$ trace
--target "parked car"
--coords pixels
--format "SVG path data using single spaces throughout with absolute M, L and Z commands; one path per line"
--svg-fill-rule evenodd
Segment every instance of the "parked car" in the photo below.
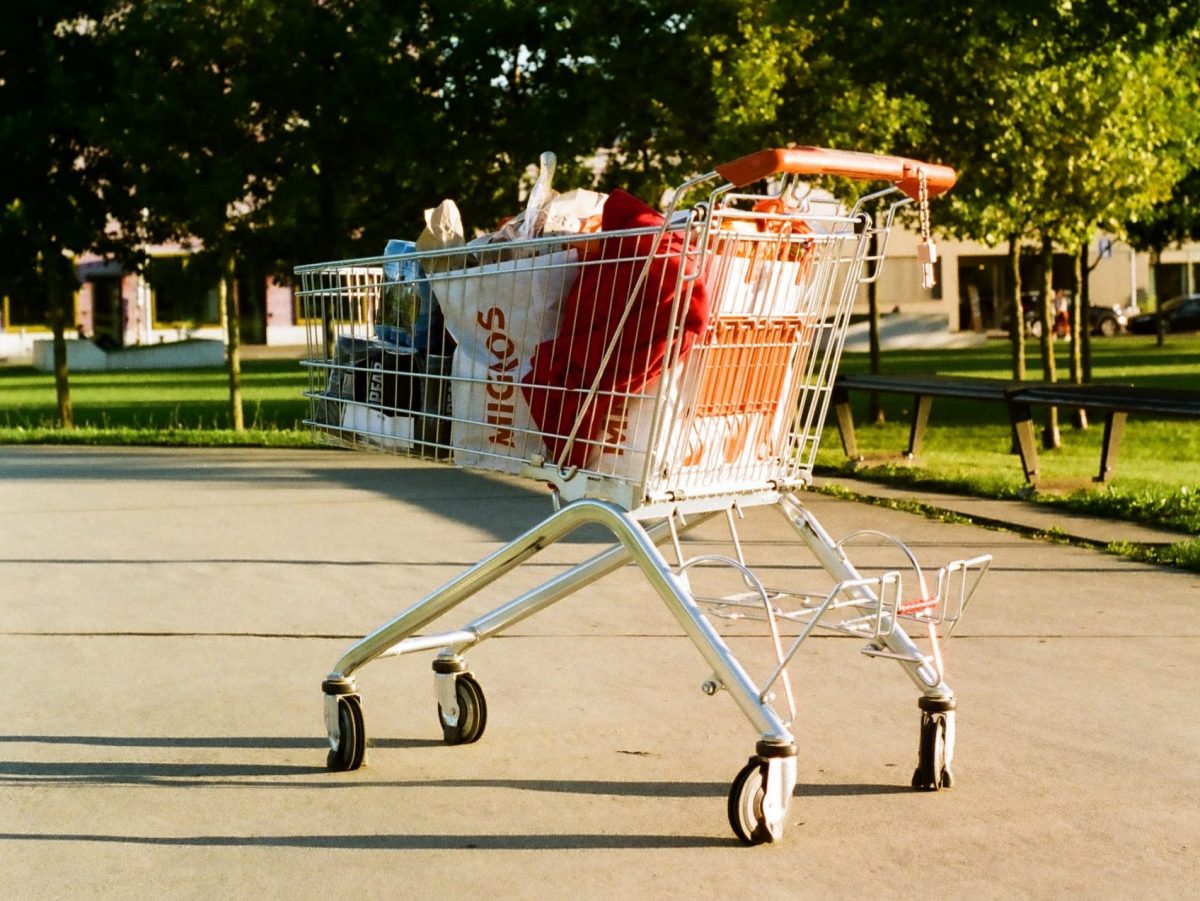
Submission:
M 1129 310 L 1118 305 L 1109 306 L 1091 305 L 1089 309 L 1088 323 L 1092 334 L 1108 337 L 1114 336 L 1127 327 Z M 1026 334 L 1035 339 L 1041 338 L 1042 326 L 1040 315 L 1040 292 L 1026 292 L 1021 295 Z M 1060 337 L 1065 337 L 1065 328 L 1063 328 Z
M 1021 299 L 1023 318 L 1026 335 L 1035 338 L 1040 338 L 1042 331 L 1039 302 L 1040 292 L 1022 292 Z M 1001 323 L 1001 328 L 1008 332 L 1011 318 L 1006 315 Z
M 1162 324 L 1165 331 L 1170 332 L 1179 331 L 1200 330 L 1200 293 L 1176 297 L 1163 303 L 1161 307 Z M 1157 327 L 1157 313 L 1148 313 L 1134 317 L 1129 323 L 1129 330 L 1137 334 L 1155 334 Z
M 1116 305 L 1110 307 L 1095 305 L 1090 305 L 1089 310 L 1089 326 L 1093 334 L 1111 338 L 1127 327 L 1128 321 L 1126 309 Z

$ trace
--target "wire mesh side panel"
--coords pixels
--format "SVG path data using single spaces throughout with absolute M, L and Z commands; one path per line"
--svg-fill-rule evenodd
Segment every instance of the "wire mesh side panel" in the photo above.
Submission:
M 810 477 L 844 335 L 862 267 L 867 237 L 860 220 L 828 212 L 807 212 L 804 217 L 740 213 L 733 209 L 714 213 L 704 278 L 708 288 L 710 317 L 704 337 L 679 369 L 678 378 L 664 402 L 665 415 L 646 489 L 646 501 L 760 491 L 797 484 Z
M 460 346 L 447 320 L 450 314 L 464 312 L 440 301 L 435 289 L 442 292 L 446 301 L 453 299 L 452 283 L 461 286 L 490 266 L 498 271 L 485 279 L 496 296 L 514 296 L 521 272 L 519 266 L 498 264 L 495 252 L 483 266 L 466 265 L 489 254 L 477 254 L 470 260 L 460 251 L 455 254 L 410 254 L 299 267 L 301 308 L 308 327 L 310 425 L 327 441 L 443 460 L 455 458 L 457 437 L 453 401 L 457 386 L 479 385 L 484 394 L 475 426 L 502 430 L 503 416 L 495 411 L 508 405 L 517 379 L 506 360 L 493 368 L 502 378 L 489 380 L 487 367 L 478 375 L 456 377 L 454 369 Z M 470 332 L 464 354 L 488 345 L 488 330 L 480 336 Z M 508 356 L 494 340 L 493 345 L 504 359 Z M 490 317 L 486 303 L 479 315 Z
M 301 309 L 308 326 L 310 424 L 328 441 L 420 455 L 485 469 L 520 472 L 528 462 L 548 459 L 601 478 L 632 483 L 641 481 L 659 377 L 671 358 L 676 320 L 686 318 L 693 285 L 683 275 L 693 271 L 685 222 L 670 228 L 629 228 L 603 233 L 470 247 L 465 249 L 299 267 Z
M 308 326 L 310 423 L 325 440 L 555 480 L 569 495 L 607 497 L 631 509 L 675 498 L 775 491 L 809 479 L 868 239 L 865 218 L 809 206 L 801 213 L 745 212 L 731 203 L 706 218 L 696 211 L 669 227 L 617 228 L 605 232 L 299 267 L 301 312 Z

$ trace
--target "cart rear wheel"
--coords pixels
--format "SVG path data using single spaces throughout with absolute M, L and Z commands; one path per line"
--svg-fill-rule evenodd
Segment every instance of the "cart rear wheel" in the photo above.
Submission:
M 918 765 L 912 778 L 912 787 L 917 790 L 936 791 L 942 788 L 950 788 L 953 784 L 953 777 L 945 758 L 946 752 L 945 715 L 923 714 L 920 735 Z
M 348 694 L 337 697 L 339 735 L 336 747 L 331 748 L 327 757 L 327 768 L 334 771 L 348 771 L 360 768 L 364 764 L 366 748 L 366 736 L 360 696 L 353 694 Z
M 444 742 L 451 745 L 468 744 L 479 740 L 486 726 L 487 716 L 486 703 L 482 689 L 474 677 L 469 673 L 463 673 L 455 679 L 455 692 L 458 709 L 458 716 L 455 722 L 449 723 L 440 703 L 438 707 L 439 719 L 442 725 Z
M 758 845 L 772 840 L 763 813 L 763 803 L 767 764 L 760 760 L 752 759 L 736 776 L 731 786 L 728 801 L 728 815 L 730 824 L 737 837 L 745 844 Z

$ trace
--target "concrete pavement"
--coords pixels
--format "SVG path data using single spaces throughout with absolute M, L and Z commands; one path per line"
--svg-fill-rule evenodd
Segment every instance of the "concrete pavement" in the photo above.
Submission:
M 1200 701 L 1200 576 L 1137 564 L 1095 552 L 813 494 L 805 500 L 835 537 L 866 527 L 900 535 L 930 565 L 990 550 L 996 561 L 947 652 L 948 679 L 961 699 L 955 789 L 928 795 L 908 790 L 917 745 L 916 691 L 892 662 L 865 658 L 851 638 L 811 639 L 792 669 L 800 691 L 800 778 L 783 843 L 748 849 L 736 843 L 725 820 L 726 792 L 757 738 L 726 695 L 703 696 L 704 662 L 633 568 L 626 567 L 469 654 L 489 701 L 488 731 L 477 745 L 442 745 L 426 654 L 376 662 L 359 672 L 371 744 L 369 766 L 353 773 L 326 772 L 320 682 L 348 644 L 547 514 L 549 502 L 535 484 L 371 455 L 317 451 L 108 449 L 0 447 L 0 672 L 5 680 L 0 756 L 0 883 L 9 897 L 565 898 L 1030 897 L 1180 897 L 1195 891 L 1200 841 Z M 818 581 L 820 574 L 772 510 L 750 510 L 743 535 L 748 555 L 773 578 Z M 589 532 L 552 547 L 450 617 L 449 627 L 598 550 L 604 537 Z M 860 567 L 896 566 L 895 549 L 876 539 L 854 547 Z M 690 544 L 698 553 L 722 531 L 705 525 Z M 734 645 L 757 665 L 761 637 Z

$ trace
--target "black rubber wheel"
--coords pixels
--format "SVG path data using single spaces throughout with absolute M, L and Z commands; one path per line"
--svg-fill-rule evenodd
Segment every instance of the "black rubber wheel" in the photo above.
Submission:
M 1110 317 L 1106 317 L 1099 322 L 1098 329 L 1100 335 L 1104 337 L 1113 337 L 1119 332 L 1119 326 L 1116 320 Z
M 468 744 L 479 740 L 483 734 L 487 719 L 487 706 L 482 689 L 474 677 L 469 673 L 463 673 L 455 680 L 455 691 L 459 713 L 456 724 L 447 724 L 440 703 L 438 707 L 439 719 L 442 725 L 444 742 L 450 745 Z
M 360 768 L 365 763 L 366 749 L 366 736 L 360 696 L 353 694 L 346 694 L 338 697 L 339 740 L 336 748 L 331 748 L 327 757 L 327 768 L 333 771 L 348 771 Z
M 762 808 L 767 765 L 761 760 L 751 759 L 739 772 L 732 783 L 728 799 L 728 816 L 731 827 L 739 840 L 748 845 L 762 844 L 771 841 L 771 836 L 766 824 Z
M 945 761 L 945 719 L 943 715 L 932 714 L 923 714 L 920 735 L 918 764 L 912 779 L 912 787 L 917 790 L 932 791 L 952 787 L 953 777 Z

